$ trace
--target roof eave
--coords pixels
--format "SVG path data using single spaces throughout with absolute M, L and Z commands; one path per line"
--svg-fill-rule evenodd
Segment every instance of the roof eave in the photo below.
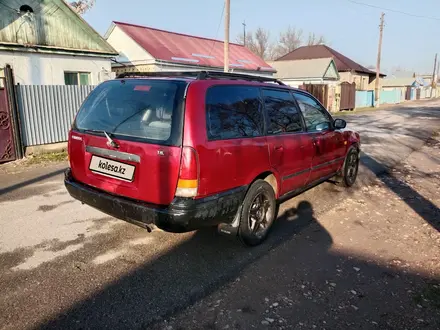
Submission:
M 376 75 L 376 73 L 372 71 L 363 71 L 359 70 L 345 69 L 338 69 L 338 72 L 350 72 L 354 71 L 356 73 L 366 74 L 371 76 L 372 75 Z M 386 75 L 382 73 L 379 73 L 380 77 L 386 77 Z
M 103 37 L 87 22 L 82 16 L 75 12 L 71 6 L 65 1 L 67 0 L 63 0 L 66 6 L 65 7 L 76 15 L 82 22 L 84 24 L 90 28 L 93 32 L 96 35 L 100 38 L 103 39 Z M 116 54 L 117 54 L 117 51 L 108 43 L 104 40 L 109 48 Z
M 104 35 L 104 39 L 107 40 L 111 33 L 112 33 L 116 26 L 115 22 L 112 22 L 110 26 L 107 30 L 105 34 Z
M 77 55 L 101 56 L 104 57 L 113 57 L 118 55 L 118 53 L 114 53 L 104 52 L 97 50 L 92 50 L 76 49 L 60 47 L 53 46 L 35 45 L 26 45 L 11 43 L 0 42 L 0 49 L 8 51 L 14 51 L 38 53 L 57 53 Z

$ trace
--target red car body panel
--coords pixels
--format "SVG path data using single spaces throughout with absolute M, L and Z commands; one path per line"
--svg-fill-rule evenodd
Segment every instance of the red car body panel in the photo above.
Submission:
M 303 133 L 293 134 L 268 136 L 267 139 L 272 168 L 278 173 L 280 182 L 278 195 L 281 196 L 291 191 L 301 188 L 307 183 L 310 176 L 310 170 L 314 156 L 314 150 L 312 140 L 308 134 Z
M 309 133 L 314 142 L 315 149 L 315 153 L 312 164 L 312 169 L 309 183 L 336 172 L 341 167 L 344 160 L 344 156 L 347 149 L 342 132 L 337 130 L 330 131 L 313 133 Z
M 70 164 L 73 176 L 77 180 L 93 187 L 118 195 L 127 197 L 133 199 L 161 205 L 168 205 L 173 200 L 177 184 L 180 165 L 181 152 L 181 148 L 165 146 L 120 140 L 115 140 L 119 145 L 118 152 L 122 152 L 140 156 L 140 163 L 135 162 L 125 161 L 125 163 L 135 166 L 134 178 L 132 182 L 128 182 L 107 176 L 95 173 L 89 170 L 89 165 L 91 160 L 92 154 L 86 150 L 86 146 L 105 149 L 112 149 L 107 146 L 107 138 L 88 134 L 81 134 L 77 132 L 70 132 L 69 137 L 69 146 Z M 163 152 L 164 156 L 158 156 L 159 151 Z M 71 136 L 75 136 L 74 140 Z
M 207 197 L 226 192 L 238 187 L 247 187 L 257 178 L 273 174 L 277 183 L 276 198 L 298 190 L 338 172 L 343 164 L 348 148 L 352 145 L 360 146 L 359 134 L 348 130 L 330 130 L 323 132 L 306 132 L 212 141 L 208 139 L 206 119 L 206 93 L 211 86 L 228 85 L 240 85 L 272 88 L 266 83 L 235 80 L 210 79 L 202 80 L 187 79 L 188 84 L 184 106 L 183 128 L 181 145 L 169 146 L 118 139 L 114 139 L 119 146 L 117 152 L 139 156 L 137 161 L 123 161 L 135 167 L 134 177 L 132 181 L 124 181 L 90 171 L 89 166 L 93 153 L 89 147 L 105 150 L 114 150 L 108 145 L 106 137 L 74 131 L 69 132 L 69 152 L 72 177 L 77 181 L 105 192 L 134 200 L 161 206 L 170 205 L 175 198 L 181 165 L 182 148 L 189 147 L 196 151 L 198 178 L 197 195 L 192 198 L 197 201 Z M 274 85 L 274 89 L 293 90 L 289 87 Z
M 247 138 L 211 141 L 207 138 L 205 107 L 205 97 L 208 87 L 222 85 L 243 85 L 243 82 L 203 81 L 192 83 L 188 89 L 185 116 L 184 137 L 183 146 L 191 146 L 198 152 L 200 168 L 198 198 L 204 197 L 229 190 L 233 188 L 248 185 L 260 174 L 271 170 L 270 161 L 268 153 L 266 137 Z

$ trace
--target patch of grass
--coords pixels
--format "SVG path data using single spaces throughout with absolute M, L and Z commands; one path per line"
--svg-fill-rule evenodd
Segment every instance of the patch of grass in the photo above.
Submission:
M 26 164 L 30 165 L 48 163 L 59 162 L 66 161 L 68 160 L 67 156 L 67 152 L 63 151 L 65 152 L 47 153 L 30 156 L 26 161 Z

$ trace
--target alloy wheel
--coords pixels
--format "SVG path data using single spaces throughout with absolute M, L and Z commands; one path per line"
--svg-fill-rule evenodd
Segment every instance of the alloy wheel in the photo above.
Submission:
M 248 221 L 249 227 L 252 233 L 259 238 L 263 236 L 267 230 L 270 223 L 270 214 L 272 214 L 271 205 L 269 197 L 263 192 L 257 195 L 256 195 L 253 201 L 249 210 Z

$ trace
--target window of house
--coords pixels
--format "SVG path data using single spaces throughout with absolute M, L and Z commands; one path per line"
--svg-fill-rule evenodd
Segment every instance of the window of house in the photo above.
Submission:
M 303 130 L 301 116 L 295 104 L 294 99 L 291 93 L 287 91 L 275 90 L 271 89 L 269 90 L 263 90 L 263 95 L 264 103 L 268 119 L 268 128 L 267 133 L 272 135 L 286 133 L 299 132 Z
M 327 130 L 331 128 L 331 122 L 330 117 L 325 109 L 313 98 L 305 94 L 294 92 L 294 95 L 299 105 L 301 111 L 303 115 L 306 125 L 308 131 L 320 131 Z
M 65 85 L 89 85 L 91 84 L 90 73 L 86 72 L 64 72 Z
M 259 93 L 259 89 L 255 87 L 243 86 L 217 86 L 209 89 L 207 93 L 206 102 L 207 112 L 206 110 L 207 131 L 209 140 L 218 140 L 258 136 L 262 135 L 264 124 L 264 118 L 262 110 L 262 104 Z
M 362 83 L 361 88 L 362 90 L 366 90 L 368 86 L 368 77 L 363 77 L 362 79 Z

